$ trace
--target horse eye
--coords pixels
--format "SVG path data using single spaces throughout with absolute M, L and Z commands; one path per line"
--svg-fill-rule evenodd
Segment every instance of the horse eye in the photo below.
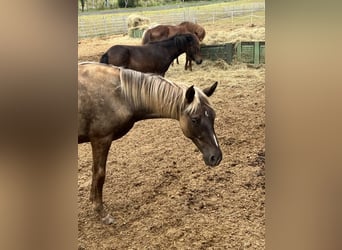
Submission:
M 200 122 L 200 118 L 196 117 L 195 118 L 191 118 L 192 124 L 194 125 L 198 125 Z

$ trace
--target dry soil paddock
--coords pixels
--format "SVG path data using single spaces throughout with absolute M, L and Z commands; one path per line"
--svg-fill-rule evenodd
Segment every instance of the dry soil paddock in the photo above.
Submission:
M 184 70 L 185 56 L 181 56 L 179 65 L 173 65 L 166 74 L 166 78 L 175 81 L 205 87 L 218 80 L 219 84 L 215 93 L 211 98 L 217 117 L 215 128 L 223 154 L 223 159 L 220 165 L 214 168 L 205 167 L 200 153 L 192 142 L 183 136 L 176 120 L 150 120 L 137 123 L 131 131 L 121 139 L 112 143 L 107 164 L 107 172 L 104 193 L 105 206 L 115 218 L 115 222 L 112 226 L 101 225 L 93 212 L 89 197 L 92 159 L 90 144 L 79 144 L 78 163 L 78 205 L 79 209 L 78 224 L 79 249 L 265 249 L 265 71 L 264 67 L 257 69 L 249 68 L 243 64 L 228 65 L 222 61 L 204 61 L 202 65 L 194 65 L 192 73 Z M 214 43 L 216 39 L 220 43 L 247 38 L 249 39 L 264 40 L 264 26 L 259 24 L 254 27 L 238 24 L 234 25 L 225 20 L 212 24 L 201 24 L 208 30 L 204 43 Z M 98 61 L 102 53 L 114 44 L 139 44 L 141 40 L 122 35 L 103 38 L 79 40 L 79 61 Z

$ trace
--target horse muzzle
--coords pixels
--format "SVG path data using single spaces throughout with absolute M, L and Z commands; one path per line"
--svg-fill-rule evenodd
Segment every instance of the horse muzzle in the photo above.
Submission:
M 205 155 L 203 155 L 203 159 L 206 165 L 212 167 L 219 165 L 222 159 L 222 153 L 220 149 L 219 151 L 211 154 Z
M 197 65 L 201 64 L 203 60 L 202 59 L 202 58 L 196 60 L 195 61 Z

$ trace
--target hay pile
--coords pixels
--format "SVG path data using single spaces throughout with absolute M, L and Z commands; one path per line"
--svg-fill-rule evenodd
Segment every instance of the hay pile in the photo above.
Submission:
M 148 29 L 148 28 L 150 24 L 150 19 L 146 17 L 135 14 L 131 14 L 133 15 L 129 15 L 127 19 L 128 29 L 128 33 L 130 37 L 140 38 L 145 30 Z
M 127 20 L 128 28 L 140 28 L 145 27 L 145 28 L 149 26 L 151 21 L 150 22 L 150 18 L 149 18 L 135 14 L 132 14 L 128 16 Z
M 226 43 L 235 43 L 243 41 L 264 41 L 265 39 L 265 27 L 243 27 L 241 28 L 235 29 L 231 31 L 216 31 L 208 33 L 204 40 L 203 44 L 208 45 L 212 45 Z

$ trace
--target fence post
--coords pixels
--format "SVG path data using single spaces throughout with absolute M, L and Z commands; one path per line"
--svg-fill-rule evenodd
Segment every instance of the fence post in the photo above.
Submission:
M 128 28 L 127 19 L 124 17 L 122 17 L 123 21 L 123 29 L 126 33 L 127 32 L 128 35 Z
M 109 35 L 107 33 L 107 29 L 106 20 L 104 16 L 103 15 L 103 19 L 104 31 L 105 35 Z
M 242 46 L 240 41 L 237 45 L 237 57 L 238 61 L 242 62 Z
M 96 32 L 97 28 L 96 30 L 95 22 L 92 23 L 93 36 L 97 36 L 98 34 Z
M 111 33 L 116 34 L 116 30 L 117 22 L 114 17 L 112 17 L 112 21 L 111 26 L 114 28 L 112 30 L 114 31 Z
M 259 42 L 255 42 L 254 47 L 255 45 L 254 50 L 254 64 L 258 64 L 256 65 L 260 64 L 260 46 Z
M 78 39 L 81 38 L 82 38 L 81 32 L 82 28 L 83 24 L 82 26 L 82 19 L 79 19 L 78 17 Z

